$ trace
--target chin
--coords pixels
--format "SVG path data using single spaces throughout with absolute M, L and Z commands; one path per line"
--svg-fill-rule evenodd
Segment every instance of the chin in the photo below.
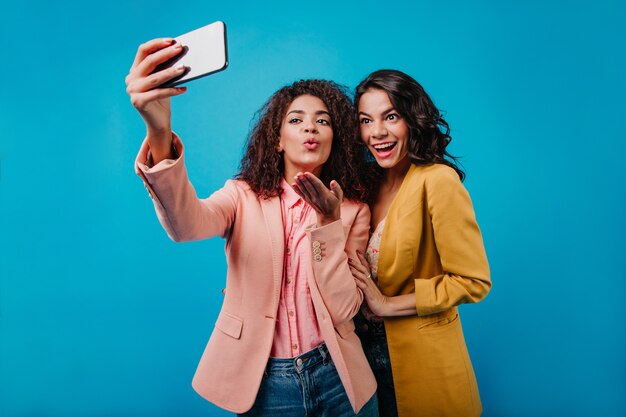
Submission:
M 382 168 L 387 169 L 391 168 L 396 165 L 397 161 L 392 161 L 388 159 L 386 159 L 382 160 L 376 159 L 377 164 Z

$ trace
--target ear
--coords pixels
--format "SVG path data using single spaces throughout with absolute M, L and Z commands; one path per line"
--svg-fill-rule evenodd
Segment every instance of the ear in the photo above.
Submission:
M 278 144 L 275 147 L 276 152 L 278 153 L 282 153 L 283 151 L 283 149 L 281 143 L 281 139 L 279 136 L 278 140 Z

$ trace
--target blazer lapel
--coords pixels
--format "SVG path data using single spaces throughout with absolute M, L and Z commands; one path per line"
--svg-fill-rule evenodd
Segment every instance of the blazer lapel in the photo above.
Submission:
M 278 305 L 282 283 L 284 256 L 284 228 L 279 197 L 274 197 L 269 199 L 261 199 L 261 205 L 268 233 L 271 240 L 271 247 L 274 285 L 274 305 Z

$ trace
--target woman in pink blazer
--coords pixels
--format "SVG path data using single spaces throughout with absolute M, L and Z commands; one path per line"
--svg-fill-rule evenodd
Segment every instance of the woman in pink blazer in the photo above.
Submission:
M 169 38 L 153 40 L 141 45 L 126 81 L 131 101 L 142 117 L 147 127 L 147 136 L 140 149 L 135 166 L 153 200 L 158 218 L 170 237 L 176 241 L 204 239 L 219 235 L 225 239 L 228 265 L 224 303 L 193 380 L 193 388 L 206 399 L 225 409 L 247 416 L 377 416 L 376 383 L 354 330 L 352 318 L 359 309 L 363 297 L 349 269 L 347 259 L 364 250 L 367 241 L 370 217 L 368 207 L 361 203 L 366 197 L 366 179 L 361 176 L 361 154 L 356 140 L 356 125 L 350 100 L 335 83 L 320 80 L 300 81 L 276 91 L 262 109 L 260 119 L 250 135 L 240 174 L 208 198 L 199 200 L 187 176 L 183 143 L 171 130 L 170 97 L 184 93 L 185 88 L 152 89 L 183 72 L 186 68 L 172 68 L 151 74 L 155 67 L 180 53 L 182 48 Z M 339 183 L 346 186 L 345 197 Z

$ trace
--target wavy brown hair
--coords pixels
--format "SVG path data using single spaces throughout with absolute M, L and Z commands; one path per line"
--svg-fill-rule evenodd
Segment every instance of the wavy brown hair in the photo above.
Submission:
M 302 80 L 286 86 L 275 92 L 257 113 L 258 120 L 249 135 L 244 156 L 241 162 L 241 169 L 236 178 L 245 181 L 259 197 L 267 199 L 281 194 L 281 182 L 284 171 L 283 155 L 276 150 L 279 140 L 281 126 L 291 103 L 298 97 L 304 95 L 312 95 L 322 100 L 330 113 L 333 136 L 331 151 L 328 159 L 323 166 L 320 178 L 328 188 L 332 179 L 336 180 L 342 188 L 345 198 L 365 202 L 368 192 L 366 178 L 360 175 L 364 170 L 365 160 L 362 147 L 358 142 L 357 122 L 354 117 L 354 107 L 346 92 L 346 88 L 331 81 L 321 80 Z
M 465 173 L 459 166 L 457 158 L 448 153 L 446 148 L 451 141 L 449 126 L 423 87 L 414 79 L 401 71 L 393 70 L 378 70 L 366 77 L 356 88 L 355 103 L 357 108 L 362 95 L 370 89 L 377 89 L 386 92 L 392 104 L 409 126 L 408 155 L 411 162 L 417 165 L 426 165 L 437 163 L 448 165 L 456 171 L 462 181 L 465 177 Z

